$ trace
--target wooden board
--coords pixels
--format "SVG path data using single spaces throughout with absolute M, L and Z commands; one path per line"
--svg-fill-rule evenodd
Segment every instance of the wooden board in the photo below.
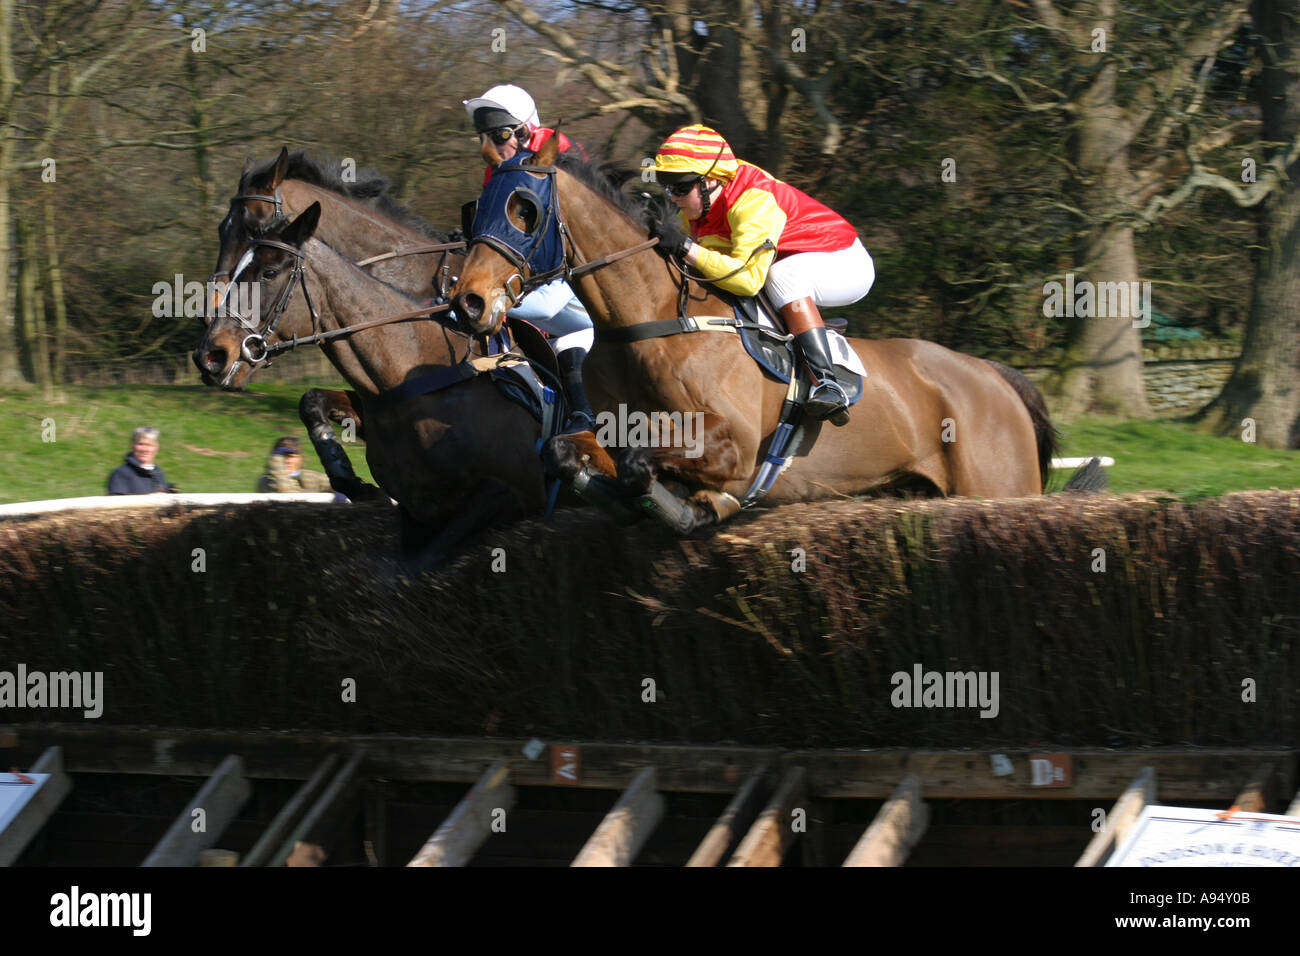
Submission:
M 1079 867 L 1095 867 L 1104 865 L 1116 847 L 1127 835 L 1147 805 L 1155 803 L 1157 798 L 1157 772 L 1149 765 L 1132 781 L 1114 805 L 1106 818 L 1106 825 L 1096 833 L 1075 865 Z
M 212 848 L 251 794 L 251 787 L 243 775 L 243 764 L 239 756 L 231 754 L 225 758 L 142 863 L 142 867 L 179 866 L 195 866 L 199 863 L 199 851 Z M 194 832 L 193 825 L 195 821 L 194 810 L 202 809 L 205 819 L 203 832 Z
M 752 772 L 687 862 L 686 867 L 713 867 L 718 865 L 736 845 L 755 818 L 763 801 L 770 796 L 771 775 L 766 763 Z
M 640 769 L 653 764 L 661 791 L 734 794 L 740 781 L 764 762 L 780 768 L 796 763 L 808 766 L 807 792 L 823 799 L 887 799 L 904 775 L 915 773 L 928 799 L 1052 799 L 1113 801 L 1148 764 L 1158 772 L 1162 799 L 1171 802 L 1230 802 L 1261 763 L 1274 763 L 1277 784 L 1294 792 L 1296 785 L 1296 750 L 1159 748 L 1126 751 L 1072 750 L 1073 786 L 1034 788 L 1028 758 L 1031 751 L 1004 751 L 1015 771 L 1005 778 L 992 775 L 989 752 L 912 750 L 798 751 L 751 747 L 610 744 L 582 742 L 582 787 L 621 790 Z M 238 748 L 250 778 L 305 780 L 312 774 L 323 750 L 360 746 L 368 750 L 367 771 L 389 780 L 474 783 L 488 765 L 498 759 L 517 760 L 526 741 L 509 739 L 283 735 L 144 730 L 66 726 L 19 727 L 20 747 L 35 752 L 53 745 L 63 745 L 68 772 L 145 773 L 204 776 L 221 756 Z M 514 765 L 511 782 L 516 786 L 548 785 L 550 767 L 540 759 Z
M 807 775 L 805 767 L 797 766 L 788 770 L 770 801 L 746 834 L 736 851 L 727 863 L 727 867 L 774 867 L 780 865 L 795 836 L 792 826 L 792 811 L 805 802 L 805 783 Z
M 276 868 L 295 856 L 299 842 L 321 848 L 327 847 L 332 833 L 346 805 L 356 794 L 360 786 L 360 771 L 367 758 L 366 750 L 362 749 L 354 752 L 343 767 L 334 776 L 324 791 L 294 828 L 291 834 L 272 858 L 270 865 Z
M 504 759 L 493 763 L 407 865 L 412 867 L 431 866 L 465 867 L 492 831 L 492 823 L 499 812 L 507 812 L 515 804 L 516 792 L 509 784 L 510 771 Z
M 572 867 L 630 866 L 632 862 L 664 815 L 664 799 L 657 791 L 655 767 L 651 766 L 640 771 L 573 861 Z
M 309 801 L 314 800 L 337 763 L 337 756 L 330 754 L 322 761 L 309 780 L 304 783 L 278 813 L 249 852 L 244 856 L 239 865 L 244 867 L 265 866 L 271 861 L 273 853 L 286 841 L 290 830 L 301 818 L 309 806 Z
M 1273 764 L 1265 763 L 1257 767 L 1251 777 L 1232 802 L 1241 812 L 1262 813 L 1267 811 L 1273 792 Z
M 921 837 L 928 823 L 928 811 L 921 799 L 920 779 L 909 773 L 882 807 L 873 821 L 843 863 L 847 867 L 897 867 L 902 865 L 911 849 Z

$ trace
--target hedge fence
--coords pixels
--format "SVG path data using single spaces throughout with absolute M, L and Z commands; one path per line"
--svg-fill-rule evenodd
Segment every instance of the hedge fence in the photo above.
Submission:
M 268 504 L 235 508 L 60 515 L 0 523 L 0 671 L 104 671 L 104 723 L 251 729 L 745 743 L 789 747 L 1293 745 L 1300 725 L 1300 491 L 1240 493 L 1190 504 L 1160 498 L 1058 495 L 1022 500 L 850 501 L 756 511 L 704 536 L 682 541 L 649 523 L 623 529 L 590 512 L 573 511 L 486 536 L 439 574 L 406 575 L 393 559 L 396 524 L 388 507 Z M 899 674 L 911 675 L 932 672 L 997 674 L 997 706 L 903 706 Z M 0 709 L 0 723 L 80 719 L 73 711 Z

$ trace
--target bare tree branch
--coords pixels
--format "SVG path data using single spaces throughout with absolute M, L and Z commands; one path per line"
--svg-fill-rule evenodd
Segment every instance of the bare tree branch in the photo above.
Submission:
M 1214 188 L 1226 193 L 1240 206 L 1248 208 L 1256 205 L 1273 193 L 1290 186 L 1289 168 L 1300 158 L 1300 132 L 1283 152 L 1279 152 L 1259 167 L 1257 182 L 1243 184 L 1206 170 L 1193 146 L 1189 146 L 1187 151 L 1191 165 L 1191 171 L 1182 184 L 1172 194 L 1154 197 L 1140 213 L 1141 218 L 1151 223 L 1159 216 L 1190 198 L 1198 188 Z

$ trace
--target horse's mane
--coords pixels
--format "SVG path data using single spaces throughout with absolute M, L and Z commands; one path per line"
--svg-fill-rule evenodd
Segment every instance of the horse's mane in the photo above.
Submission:
M 405 226 L 439 241 L 444 241 L 448 238 L 446 234 L 407 208 L 394 201 L 387 193 L 391 181 L 373 169 L 357 170 L 355 182 L 345 181 L 342 176 L 342 164 L 326 156 L 317 158 L 309 156 L 303 148 L 289 152 L 286 178 L 296 179 L 365 203 L 377 211 Z M 255 166 L 243 179 L 251 185 L 266 181 L 275 165 L 276 157 Z
M 619 162 L 583 157 L 572 149 L 557 158 L 557 166 L 576 178 L 615 206 L 644 231 L 648 217 L 662 219 L 669 210 L 668 201 L 644 192 L 637 195 L 629 195 L 625 190 L 626 184 L 639 176 L 639 171 L 630 168 Z

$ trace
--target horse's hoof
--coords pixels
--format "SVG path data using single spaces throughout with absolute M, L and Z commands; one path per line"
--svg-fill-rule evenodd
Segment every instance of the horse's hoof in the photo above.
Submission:
M 649 449 L 642 447 L 633 447 L 623 449 L 618 461 L 617 473 L 619 482 L 628 493 L 640 495 L 648 493 L 656 477 L 656 472 L 652 455 Z

